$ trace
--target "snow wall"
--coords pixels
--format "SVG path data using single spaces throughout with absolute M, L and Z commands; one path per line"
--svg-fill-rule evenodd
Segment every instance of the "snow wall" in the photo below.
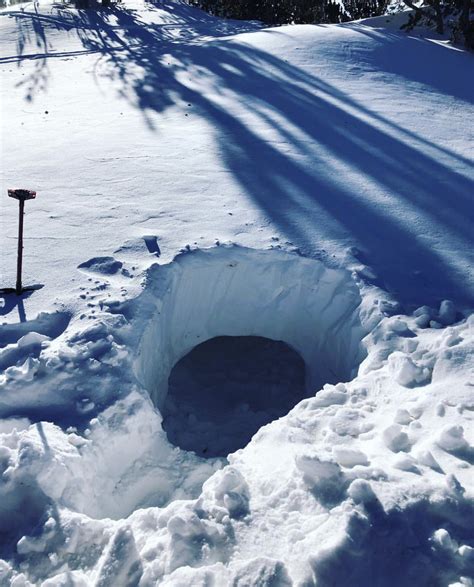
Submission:
M 361 340 L 366 333 L 359 315 L 361 300 L 360 292 L 349 271 L 329 269 L 321 262 L 278 250 L 261 251 L 232 246 L 222 246 L 204 250 L 197 250 L 180 255 L 167 265 L 151 267 L 145 292 L 148 319 L 140 340 L 135 367 L 137 378 L 148 391 L 156 407 L 160 409 L 167 394 L 169 375 L 174 365 L 197 345 L 216 336 L 260 336 L 286 343 L 300 354 L 306 364 L 306 383 L 309 392 L 317 392 L 326 382 L 333 383 L 352 379 L 365 355 Z

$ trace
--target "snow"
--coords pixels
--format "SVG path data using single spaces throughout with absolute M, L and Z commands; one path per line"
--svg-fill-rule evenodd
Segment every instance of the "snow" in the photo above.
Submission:
M 370 307 L 370 301 L 363 305 L 357 287 L 348 271 L 331 270 L 321 262 L 278 251 L 257 251 L 236 247 L 222 246 L 207 250 L 198 250 L 182 254 L 169 265 L 159 265 L 149 271 L 144 292 L 131 305 L 139 308 L 132 312 L 152 317 L 144 326 L 131 329 L 141 334 L 136 362 L 137 377 L 149 391 L 155 404 L 160 407 L 166 394 L 168 378 L 172 367 L 197 344 L 218 336 L 262 336 L 287 343 L 304 359 L 307 371 L 307 385 L 309 389 L 320 388 L 324 382 L 350 378 L 363 358 L 364 352 L 361 340 L 369 327 L 366 323 L 377 321 L 376 310 Z
M 78 11 L 66 5 L 27 3 L 0 11 L 2 142 L 2 281 L 14 285 L 17 207 L 5 194 L 7 186 L 37 189 L 37 200 L 26 203 L 24 283 L 36 287 L 20 296 L 2 293 L 0 351 L 0 586 L 188 586 L 474 585 L 474 431 L 473 197 L 470 122 L 472 118 L 471 56 L 421 32 L 408 35 L 397 30 L 398 15 L 342 25 L 263 28 L 257 23 L 221 21 L 175 0 L 155 4 L 125 3 L 107 11 Z M 199 452 L 203 438 L 214 443 L 215 453 Z M 235 379 L 222 371 L 227 363 L 237 368 Z

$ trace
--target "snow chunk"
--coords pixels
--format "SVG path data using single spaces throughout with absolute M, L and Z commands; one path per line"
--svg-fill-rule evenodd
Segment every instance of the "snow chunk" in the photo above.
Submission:
M 118 585 L 137 585 L 142 574 L 142 566 L 135 542 L 134 536 L 130 527 L 126 525 L 119 527 L 111 539 L 102 559 L 96 584 L 95 582 L 96 587 L 115 587 Z
M 357 465 L 362 465 L 364 466 L 369 464 L 368 458 L 361 450 L 348 448 L 349 447 L 333 447 L 332 453 L 336 462 L 340 465 L 346 467 L 353 467 Z
M 446 529 L 441 528 L 436 530 L 431 538 L 432 542 L 436 544 L 444 550 L 448 551 L 452 553 L 456 552 L 458 548 L 458 544 L 451 537 L 449 533 Z
M 305 483 L 311 490 L 317 499 L 325 506 L 331 507 L 340 502 L 343 498 L 347 484 L 346 478 L 337 463 L 322 460 L 317 457 L 301 456 L 296 459 L 297 468 L 301 471 Z
M 457 451 L 465 449 L 469 447 L 468 443 L 464 437 L 464 430 L 463 426 L 457 425 L 446 427 L 442 430 L 437 440 L 437 444 L 442 448 L 447 451 Z
M 456 320 L 456 310 L 455 306 L 453 302 L 449 300 L 443 300 L 440 305 L 438 317 L 438 321 L 443 325 L 447 326 L 454 323 Z
M 424 315 L 428 315 L 431 319 L 432 318 L 436 315 L 436 312 L 434 308 L 425 305 L 416 309 L 413 313 L 414 316 L 417 317 Z
M 417 365 L 411 357 L 399 351 L 395 351 L 390 356 L 388 362 L 390 371 L 391 371 L 394 378 L 399 384 L 405 387 L 415 387 L 427 383 L 430 377 L 431 373 L 428 368 Z
M 394 420 L 397 424 L 404 425 L 410 424 L 413 420 L 413 418 L 411 414 L 405 409 L 398 409 L 395 416 Z
M 426 328 L 429 326 L 431 319 L 429 314 L 421 314 L 415 319 L 415 323 L 418 327 L 422 328 Z
M 402 430 L 401 426 L 394 424 L 384 430 L 383 435 L 383 439 L 385 444 L 391 451 L 396 452 L 409 450 L 411 448 L 411 444 L 407 433 Z
M 418 463 L 439 472 L 441 469 L 439 464 L 434 457 L 430 451 L 425 449 L 423 449 L 418 451 L 415 455 L 415 457 Z
M 402 454 L 397 457 L 394 462 L 394 467 L 400 470 L 406 471 L 408 472 L 419 473 L 418 467 L 416 466 L 417 462 L 412 456 L 406 454 Z
M 243 517 L 249 513 L 249 504 L 250 494 L 248 485 L 241 473 L 234 467 L 229 466 L 218 472 L 204 485 L 203 492 L 204 496 L 211 494 L 215 503 L 224 508 L 229 512 L 230 517 L 235 518 Z
M 171 517 L 168 521 L 167 528 L 171 535 L 180 536 L 185 538 L 189 538 L 203 533 L 203 524 L 197 515 L 193 512 L 189 510 L 184 511 Z
M 348 494 L 351 499 L 356 503 L 369 503 L 376 500 L 376 496 L 370 483 L 363 479 L 355 479 L 350 485 L 348 489 Z
M 40 345 L 46 341 L 50 341 L 50 337 L 36 332 L 32 331 L 23 336 L 19 339 L 17 344 L 19 348 L 25 348 L 36 345 Z
M 123 265 L 123 263 L 117 260 L 113 257 L 105 256 L 107 257 L 96 257 L 92 258 L 85 262 L 81 263 L 78 267 L 80 269 L 86 269 L 91 272 L 106 275 L 111 275 L 116 274 L 120 270 Z
M 272 586 L 279 587 L 292 587 L 293 584 L 283 563 L 279 561 L 265 557 L 260 557 L 249 561 L 241 566 L 234 574 L 232 582 L 232 587 L 268 587 Z
M 466 563 L 471 565 L 474 566 L 474 548 L 468 545 L 461 545 L 458 550 L 458 553 Z
M 365 421 L 365 416 L 360 410 L 342 408 L 338 410 L 336 414 L 331 418 L 330 425 L 331 430 L 340 436 L 346 436 L 357 437 L 361 434 L 370 430 L 373 428 L 373 424 Z
M 77 434 L 73 433 L 70 433 L 67 438 L 69 443 L 74 446 L 78 448 L 79 448 L 84 445 L 87 444 L 87 440 Z
M 338 404 L 342 404 L 346 403 L 347 399 L 347 394 L 343 392 L 337 391 L 334 387 L 329 389 L 324 389 L 317 393 L 316 397 L 312 400 L 310 405 L 312 409 L 323 408 L 331 405 Z

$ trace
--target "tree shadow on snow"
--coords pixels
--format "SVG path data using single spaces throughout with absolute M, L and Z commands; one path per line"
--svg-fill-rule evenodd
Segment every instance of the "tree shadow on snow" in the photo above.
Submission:
M 96 53 L 106 75 L 121 85 L 120 95 L 141 111 L 152 131 L 158 114 L 175 104 L 190 104 L 193 116 L 202 117 L 213 127 L 223 161 L 243 190 L 273 223 L 305 254 L 319 255 L 327 240 L 352 245 L 355 241 L 363 258 L 377 273 L 376 283 L 390 290 L 407 306 L 450 298 L 460 302 L 471 302 L 472 294 L 463 268 L 472 258 L 474 227 L 473 168 L 469 161 L 374 112 L 324 80 L 266 52 L 246 44 L 245 39 L 202 41 L 202 36 L 216 37 L 245 30 L 246 24 L 220 22 L 179 2 L 163 1 L 154 8 L 167 14 L 162 24 L 147 23 L 140 12 L 116 6 L 109 11 L 61 11 L 53 16 L 25 12 L 11 13 L 19 25 L 19 56 L 9 60 L 36 59 L 41 63 L 24 81 L 29 99 L 45 87 L 49 54 L 48 33 L 61 27 L 77 35 L 81 46 L 69 54 Z M 374 35 L 377 39 L 376 50 L 360 52 L 376 72 L 418 81 L 427 90 L 469 101 L 469 91 L 456 80 L 464 78 L 460 70 L 455 76 L 446 73 L 469 65 L 468 58 L 423 40 L 407 38 L 404 34 L 370 32 L 370 27 L 359 27 L 362 35 Z M 457 243 L 459 266 L 452 265 L 439 253 L 445 239 Z M 29 34 L 35 36 L 39 51 L 32 57 L 27 51 Z M 427 55 L 442 63 L 444 73 L 426 67 Z M 232 98 L 239 108 L 230 109 L 211 94 Z M 280 29 L 269 29 L 264 34 L 286 34 Z M 201 82 L 208 95 L 192 83 Z M 406 59 L 394 58 L 401 49 Z M 428 236 L 426 226 L 435 227 Z M 269 132 L 278 139 L 267 140 Z
M 364 507 L 365 511 L 357 513 L 351 517 L 346 528 L 345 537 L 338 546 L 315 558 L 312 563 L 315 582 L 322 587 L 341 585 L 350 585 L 354 587 L 398 587 L 402 585 L 416 585 L 420 587 L 441 587 L 455 582 L 462 576 L 471 576 L 474 571 L 474 561 L 468 557 L 462 557 L 457 551 L 457 545 L 467 544 L 472 547 L 473 539 L 470 522 L 474 515 L 473 503 L 461 498 L 430 503 L 427 499 L 408 506 L 385 512 L 380 502 L 376 498 Z M 434 533 L 441 529 L 448 532 L 453 542 L 436 540 Z

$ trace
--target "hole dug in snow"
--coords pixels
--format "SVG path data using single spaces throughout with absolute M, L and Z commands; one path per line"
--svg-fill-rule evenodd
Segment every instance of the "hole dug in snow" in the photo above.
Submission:
M 148 285 L 144 293 L 149 319 L 141 339 L 136 365 L 137 376 L 164 417 L 163 426 L 171 443 L 204 457 L 223 456 L 246 445 L 259 427 L 285 414 L 302 399 L 312 395 L 326 383 L 351 380 L 364 356 L 361 340 L 366 333 L 359 316 L 360 292 L 348 272 L 330 269 L 320 262 L 280 251 L 263 251 L 223 246 L 180 255 L 169 265 L 155 267 L 150 270 Z
M 192 450 L 202 457 L 224 457 L 247 444 L 260 427 L 284 415 L 305 396 L 305 365 L 301 357 L 283 342 L 259 337 L 226 337 L 215 337 L 197 346 L 174 366 L 169 379 L 169 391 L 162 408 L 163 426 L 171 443 L 185 450 Z

